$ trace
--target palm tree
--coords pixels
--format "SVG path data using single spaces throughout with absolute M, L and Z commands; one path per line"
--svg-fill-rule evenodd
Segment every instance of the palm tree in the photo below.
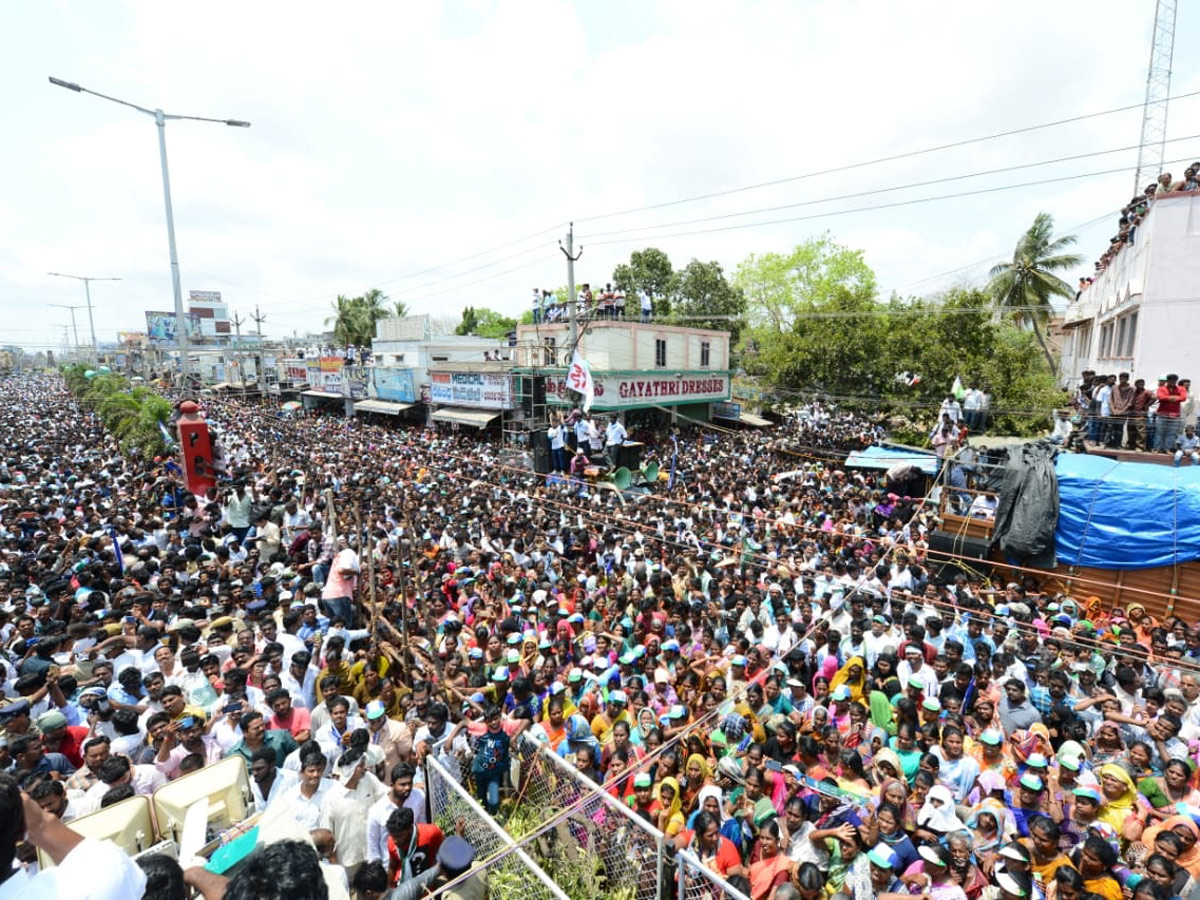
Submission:
M 360 301 L 359 310 L 358 330 L 356 344 L 363 345 L 370 344 L 375 335 L 375 325 L 379 320 L 389 317 L 390 313 L 385 304 L 389 298 L 379 289 L 369 289 L 362 297 L 356 299 Z
M 333 340 L 338 344 L 351 344 L 351 336 L 354 331 L 355 309 L 354 299 L 339 294 L 333 303 L 334 315 L 325 319 L 325 326 L 333 325 Z
M 395 316 L 403 318 L 409 315 L 409 310 L 406 303 L 401 300 L 396 300 L 394 303 Z
M 990 269 L 988 289 L 999 309 L 1010 313 L 1018 325 L 1031 327 L 1047 361 L 1051 374 L 1056 374 L 1057 366 L 1046 344 L 1041 328 L 1052 312 L 1052 298 L 1059 297 L 1069 300 L 1076 295 L 1072 287 L 1055 274 L 1078 266 L 1083 260 L 1083 256 L 1062 252 L 1076 241 L 1075 235 L 1053 237 L 1053 217 L 1046 213 L 1039 213 L 1031 226 L 1020 238 L 1014 251 L 1012 262 L 1000 264 Z

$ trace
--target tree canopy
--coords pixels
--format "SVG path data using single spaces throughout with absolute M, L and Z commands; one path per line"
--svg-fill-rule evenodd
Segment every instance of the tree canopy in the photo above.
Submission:
M 455 334 L 462 335 L 472 335 L 490 338 L 503 339 L 518 326 L 515 318 L 505 316 L 498 312 L 489 308 L 468 306 L 464 308 L 462 319 L 455 330 Z
M 357 297 L 338 296 L 333 302 L 334 314 L 325 320 L 325 325 L 333 325 L 333 338 L 336 343 L 342 345 L 369 345 L 375 337 L 375 325 L 381 319 L 391 316 L 393 312 L 387 307 L 388 297 L 379 289 L 372 289 Z M 407 309 L 402 301 L 397 301 L 394 307 L 398 316 L 401 308 Z
M 651 296 L 654 316 L 668 315 L 671 311 L 671 299 L 676 287 L 677 275 L 666 252 L 652 247 L 632 252 L 629 264 L 620 264 L 613 270 L 613 283 L 628 295 L 636 296 L 638 291 L 645 291 Z

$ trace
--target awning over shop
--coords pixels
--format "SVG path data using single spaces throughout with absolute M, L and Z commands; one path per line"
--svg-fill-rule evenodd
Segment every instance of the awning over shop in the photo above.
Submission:
M 771 421 L 759 416 L 749 413 L 742 412 L 738 419 L 741 423 L 756 427 L 769 427 L 773 425 Z
M 873 445 L 862 451 L 851 452 L 845 460 L 845 465 L 853 467 L 879 469 L 887 470 L 899 464 L 905 464 L 913 466 L 926 474 L 933 475 L 937 473 L 939 461 L 935 455 L 912 450 Z
M 432 414 L 431 419 L 437 422 L 455 423 L 481 429 L 486 428 L 492 421 L 500 416 L 500 411 L 478 410 L 455 407 L 444 407 L 437 410 Z
M 323 399 L 333 399 L 340 400 L 344 399 L 342 394 L 325 391 L 315 390 L 307 390 L 302 392 L 301 391 L 301 396 L 313 397 Z
M 415 404 L 371 399 L 355 402 L 355 413 L 364 412 L 376 413 L 388 415 L 395 415 L 412 408 Z
M 211 390 L 221 390 L 226 389 L 231 387 L 231 384 L 225 381 L 212 385 Z

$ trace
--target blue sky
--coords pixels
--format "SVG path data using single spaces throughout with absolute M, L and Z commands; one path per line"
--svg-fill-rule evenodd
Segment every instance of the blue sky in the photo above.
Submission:
M 333 296 L 378 286 L 416 311 L 454 319 L 467 303 L 519 313 L 533 286 L 552 288 L 566 280 L 556 240 L 572 218 L 585 249 L 578 280 L 602 282 L 634 248 L 659 245 L 679 266 L 694 257 L 733 267 L 750 252 L 781 251 L 823 230 L 866 253 L 884 291 L 927 292 L 982 276 L 1041 210 L 1077 232 L 1090 265 L 1115 229 L 1115 212 L 1132 194 L 1135 150 L 902 191 L 883 191 L 904 184 L 1136 145 L 1141 111 L 671 207 L 602 219 L 590 217 L 792 176 L 1142 101 L 1153 2 L 956 3 L 780 2 L 468 2 L 448 4 L 90 3 L 61 1 L 4 5 L 0 70 L 6 122 L 0 162 L 0 343 L 57 344 L 69 314 L 46 303 L 82 303 L 81 285 L 45 276 L 48 270 L 124 278 L 93 290 L 99 339 L 143 327 L 145 309 L 170 309 L 171 290 L 154 125 L 136 112 L 48 85 L 49 74 L 167 112 L 251 120 L 251 130 L 180 121 L 167 129 L 183 289 L 217 290 L 244 316 L 260 306 L 270 335 L 320 329 Z M 1181 4 L 1172 93 L 1200 91 L 1200 58 L 1185 43 L 1199 23 L 1194 5 Z M 1118 173 L 868 213 L 846 209 L 1110 169 Z M 1200 112 L 1200 96 L 1172 105 L 1169 137 L 1189 136 Z M 685 237 L 657 237 L 727 224 L 820 213 L 822 218 Z M 861 193 L 867 196 L 694 225 L 671 223 Z M 1167 159 L 1200 158 L 1198 139 L 1169 143 Z

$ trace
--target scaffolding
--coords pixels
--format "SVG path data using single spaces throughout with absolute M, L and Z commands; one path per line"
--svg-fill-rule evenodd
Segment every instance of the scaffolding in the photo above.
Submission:
M 546 388 L 547 376 L 538 366 L 512 373 L 514 392 L 514 405 L 512 409 L 504 411 L 502 421 L 502 442 L 501 459 L 503 463 L 533 470 L 535 457 L 549 452 L 546 436 L 549 425 L 549 413 Z

